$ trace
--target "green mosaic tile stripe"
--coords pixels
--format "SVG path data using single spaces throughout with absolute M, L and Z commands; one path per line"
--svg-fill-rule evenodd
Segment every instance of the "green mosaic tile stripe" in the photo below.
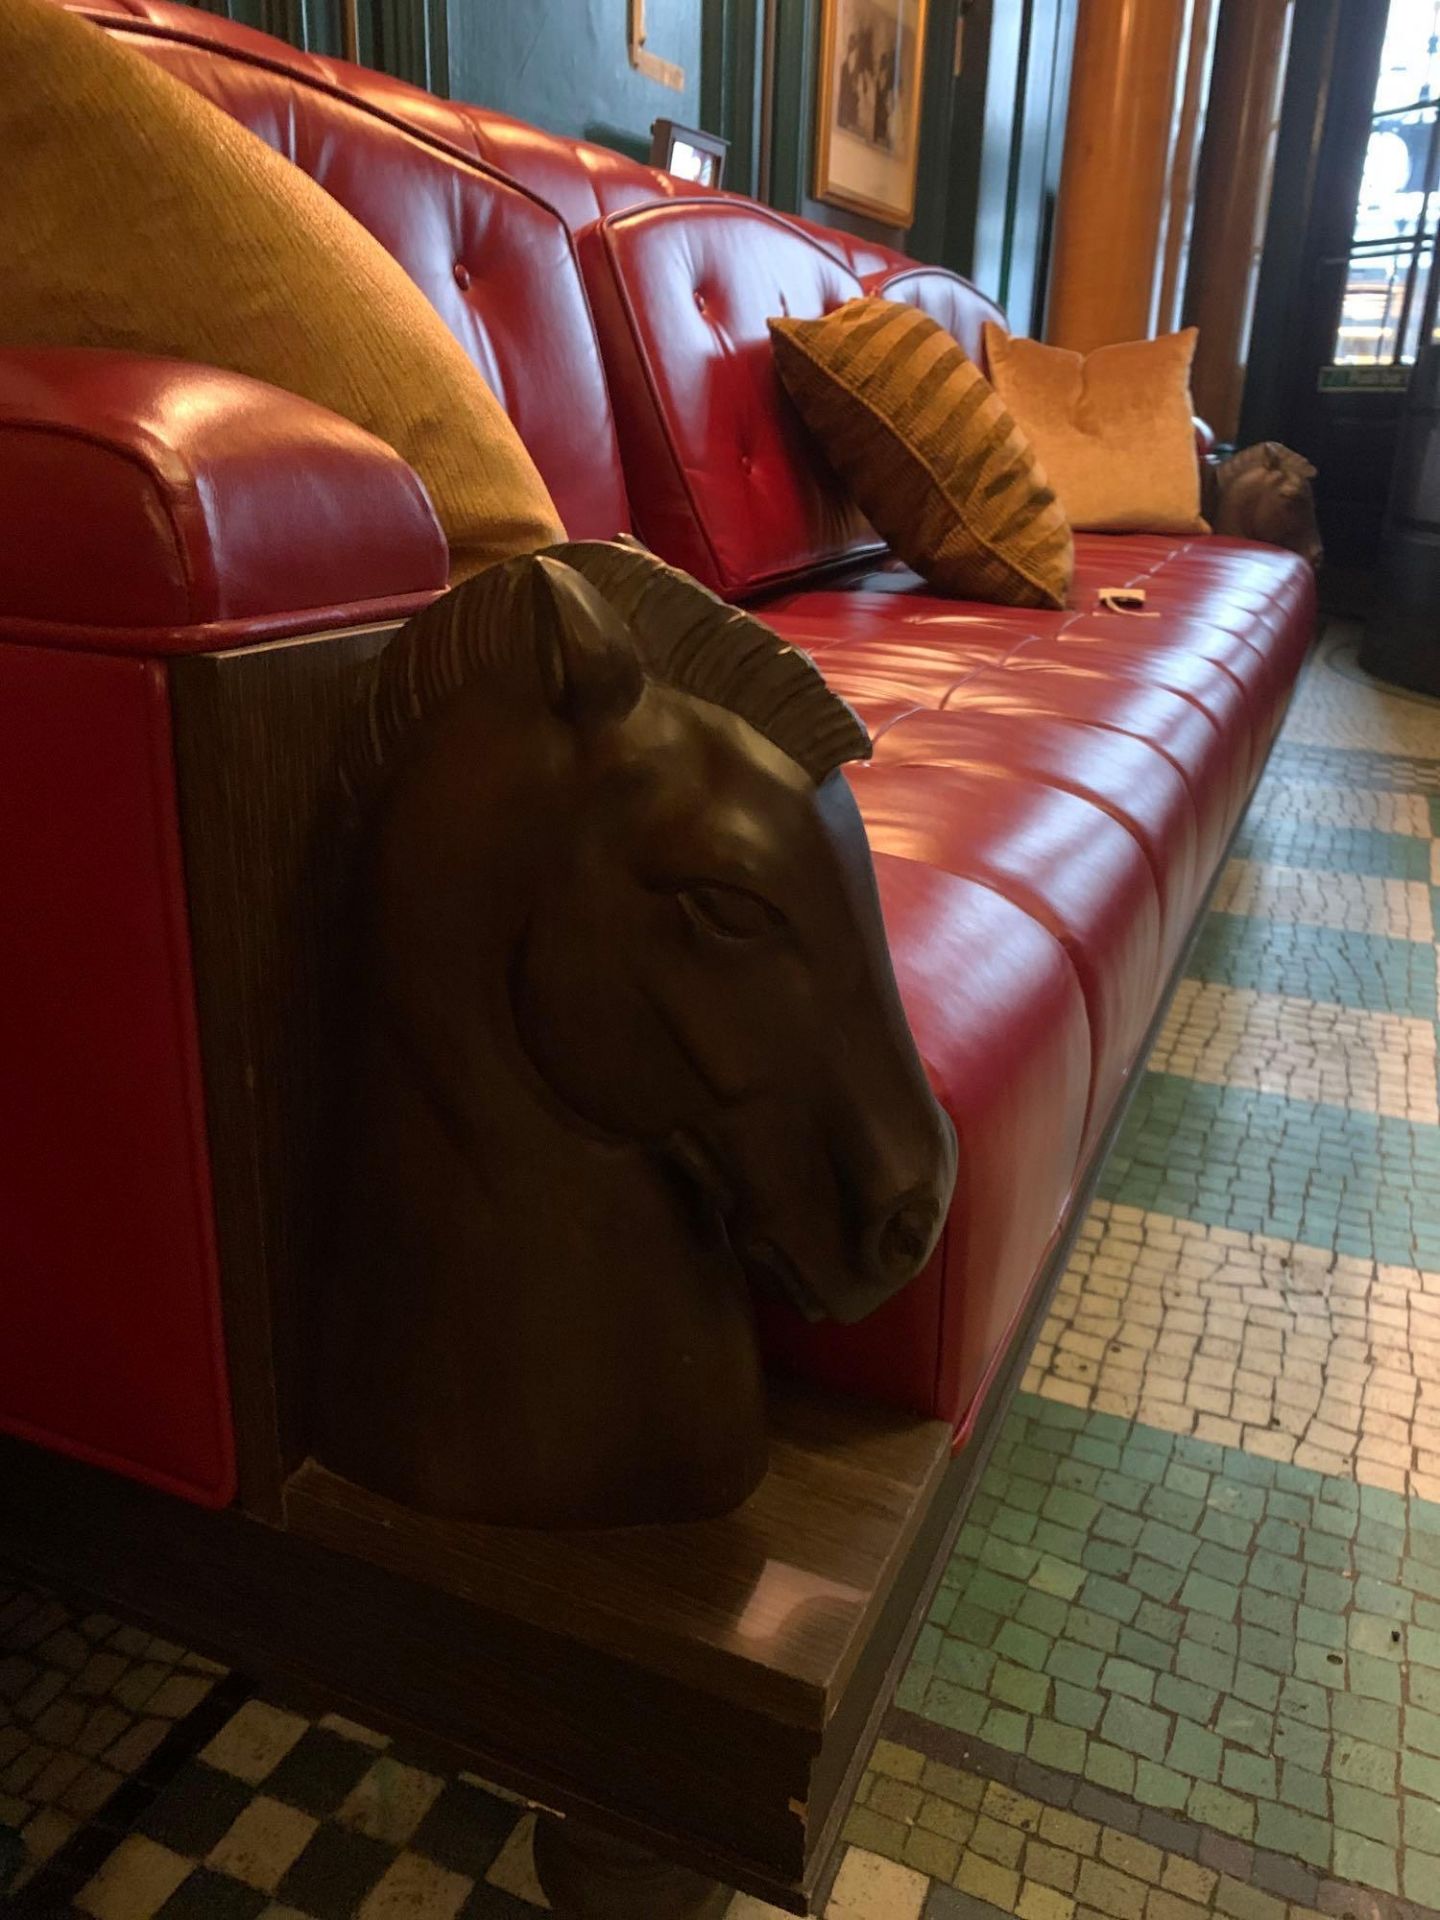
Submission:
M 1023 1394 L 1013 1406 L 896 1700 L 933 1722 L 1354 1881 L 1394 1893 L 1440 1873 L 1440 1506 Z
M 1100 1198 L 1242 1231 L 1261 1232 L 1383 1262 L 1433 1269 L 1440 1266 L 1440 1127 L 1161 1074 L 1145 1074 L 1099 1183 Z
M 1267 993 L 1279 993 L 1357 1010 L 1436 1019 L 1436 953 L 1428 943 L 1215 912 L 1206 919 L 1187 966 L 1187 976 L 1206 982 Z
M 1370 828 L 1323 825 L 1305 821 L 1250 821 L 1241 830 L 1232 849 L 1236 858 L 1321 871 L 1423 881 L 1429 880 L 1429 842 L 1412 835 L 1389 833 Z
M 1292 744 L 1282 738 L 1275 746 L 1267 766 L 1267 781 L 1286 780 L 1391 791 L 1420 792 L 1440 796 L 1440 760 L 1401 754 L 1388 754 L 1371 749 Z

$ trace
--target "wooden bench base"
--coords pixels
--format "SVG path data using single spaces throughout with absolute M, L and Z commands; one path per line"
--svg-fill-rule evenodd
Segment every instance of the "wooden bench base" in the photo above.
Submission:
M 638 1848 L 801 1913 L 835 1843 L 849 1798 L 847 1783 L 957 1520 L 958 1471 L 944 1424 L 788 1387 L 775 1392 L 772 1468 L 758 1493 L 737 1512 L 712 1522 L 596 1533 L 542 1534 L 429 1520 L 369 1495 L 308 1462 L 289 1480 L 282 1527 L 238 1511 L 210 1512 L 15 1442 L 0 1442 L 0 1552 L 237 1667 L 298 1703 L 337 1707 L 384 1730 L 422 1739 L 438 1753 L 605 1837 L 601 1842 L 546 1840 L 541 1864 L 559 1890 L 606 1860 L 611 1878 L 640 1871 Z M 674 1893 L 702 1912 L 705 1891 L 691 1880 Z

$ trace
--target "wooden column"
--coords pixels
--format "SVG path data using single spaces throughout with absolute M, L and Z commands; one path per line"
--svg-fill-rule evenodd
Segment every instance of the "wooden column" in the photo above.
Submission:
M 1186 0 L 1080 0 L 1057 217 L 1047 335 L 1051 342 L 1083 352 L 1103 344 L 1145 337 L 1150 329 L 1175 130 L 1177 81 L 1191 8 Z
M 1219 0 L 1194 0 L 1179 101 L 1178 123 L 1171 164 L 1153 329 L 1158 334 L 1179 328 L 1202 144 L 1204 136 Z
M 1216 42 L 1210 98 L 1191 243 L 1185 305 L 1186 318 L 1200 328 L 1192 382 L 1197 409 L 1223 440 L 1233 437 L 1238 428 L 1255 285 L 1268 208 L 1280 103 L 1294 0 L 1223 0 Z

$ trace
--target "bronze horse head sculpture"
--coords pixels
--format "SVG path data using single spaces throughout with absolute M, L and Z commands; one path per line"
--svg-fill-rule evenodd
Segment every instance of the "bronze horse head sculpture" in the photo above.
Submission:
M 858 1320 L 919 1272 L 937 1240 L 955 1175 L 954 1133 L 932 1095 L 897 998 L 863 828 L 840 766 L 870 751 L 865 729 L 802 653 L 634 545 L 594 542 L 568 544 L 496 566 L 415 617 L 381 658 L 350 780 L 365 806 L 357 1028 L 345 1179 L 318 1356 L 315 1453 L 335 1471 L 419 1509 L 507 1525 L 610 1525 L 698 1517 L 732 1508 L 752 1491 L 766 1467 L 764 1400 L 748 1285 L 763 1282 L 811 1316 Z
M 1202 466 L 1205 515 L 1215 533 L 1266 542 L 1296 552 L 1317 571 L 1323 561 L 1323 547 L 1316 518 L 1312 486 L 1317 469 L 1301 455 L 1275 441 L 1264 441 L 1243 449 L 1230 458 Z

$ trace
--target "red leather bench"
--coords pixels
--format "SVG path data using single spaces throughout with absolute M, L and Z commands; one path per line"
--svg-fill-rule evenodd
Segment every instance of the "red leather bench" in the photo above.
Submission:
M 992 304 L 957 277 L 724 194 L 705 194 L 600 148 L 562 140 L 161 0 L 80 0 L 79 8 L 199 89 L 312 174 L 383 241 L 432 299 L 516 420 L 574 537 L 635 529 L 667 558 L 753 606 L 814 656 L 874 731 L 875 760 L 851 773 L 872 842 L 898 979 L 918 1044 L 959 1136 L 960 1174 L 945 1239 L 923 1278 L 861 1327 L 814 1329 L 771 1315 L 774 1357 L 815 1377 L 953 1420 L 961 1439 L 1056 1246 L 1267 753 L 1314 627 L 1312 577 L 1290 554 L 1206 537 L 1081 537 L 1071 605 L 1042 613 L 940 599 L 894 562 L 813 451 L 776 383 L 765 324 L 772 313 L 818 314 L 868 287 L 924 305 L 974 353 Z M 444 584 L 444 546 L 419 484 L 390 450 L 297 400 L 227 375 L 127 355 L 0 353 L 0 800 L 11 823 L 0 864 L 10 930 L 0 948 L 0 1068 L 6 1131 L 0 1186 L 0 1428 L 212 1505 L 233 1497 L 232 1441 L 167 686 L 175 656 L 403 617 Z M 1144 586 L 1145 619 L 1104 611 L 1099 589 Z

